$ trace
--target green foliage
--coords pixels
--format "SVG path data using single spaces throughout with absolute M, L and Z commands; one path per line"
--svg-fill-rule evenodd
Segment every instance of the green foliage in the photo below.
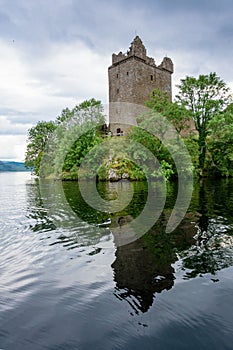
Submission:
M 150 133 L 143 128 L 134 127 L 131 132 L 130 137 L 129 149 L 132 155 L 132 159 L 141 166 L 147 176 L 151 178 L 158 178 L 162 176 L 161 169 L 162 169 L 164 177 L 169 180 L 174 173 L 174 164 L 171 155 L 163 144 L 161 140 L 160 140 Z M 158 162 L 155 163 L 156 158 Z M 158 167 L 160 163 L 161 168 Z M 145 122 L 140 125 L 144 125 Z
M 179 176 L 189 177 L 193 171 L 193 167 L 190 161 L 188 152 L 178 133 L 174 129 L 169 121 L 160 114 L 153 112 L 149 115 L 140 116 L 140 128 L 133 128 L 130 137 L 131 141 L 133 141 L 133 157 L 140 159 L 146 168 L 145 170 L 148 175 L 153 178 L 157 178 L 163 175 L 167 180 L 177 176 L 177 169 L 174 158 L 176 159 L 177 164 L 179 167 Z M 154 156 L 158 161 L 156 165 Z M 135 145 L 136 141 L 139 146 Z M 140 146 L 142 144 L 144 148 Z
M 66 172 L 65 170 L 62 174 L 62 180 L 67 181 L 65 180 L 70 180 L 75 181 L 73 180 L 78 180 L 78 167 L 77 165 L 73 165 L 73 167 Z
M 61 115 L 56 118 L 56 123 L 57 125 L 61 125 L 62 124 L 68 120 L 72 119 L 74 116 L 74 110 L 75 109 L 71 110 L 67 107 L 66 108 L 62 110 Z
M 178 85 L 179 91 L 175 102 L 171 102 L 167 93 L 156 89 L 152 94 L 150 99 L 146 104 L 153 111 L 161 113 L 168 121 L 172 123 L 179 134 L 185 135 L 183 139 L 191 157 L 193 165 L 196 170 L 197 174 L 205 175 L 212 174 L 223 176 L 233 176 L 232 165 L 233 151 L 232 126 L 233 104 L 230 104 L 231 100 L 230 91 L 225 82 L 218 77 L 215 72 L 208 75 L 201 75 L 197 78 L 189 77 L 182 79 L 180 85 Z M 156 155 L 161 163 L 162 160 L 172 166 L 173 174 L 176 173 L 172 160 L 166 152 L 158 140 L 153 141 L 153 138 L 146 136 L 147 140 L 143 140 L 143 136 L 138 138 L 150 149 L 157 148 Z M 197 133 L 190 132 L 191 120 L 193 120 Z M 166 130 L 159 132 L 160 136 L 160 141 L 165 136 Z M 150 117 L 147 122 L 144 119 L 144 128 L 149 121 Z M 156 118 L 153 123 L 156 129 Z
M 98 132 L 96 129 L 92 129 L 87 132 L 79 137 L 73 144 L 70 149 L 65 158 L 62 170 L 64 171 L 68 171 L 72 169 L 74 165 L 79 166 L 81 163 L 83 158 L 88 154 L 91 149 L 103 141 Z
M 28 135 L 28 142 L 25 160 L 26 166 L 31 167 L 33 166 L 35 174 L 43 177 L 54 176 L 61 176 L 62 171 L 69 172 L 72 179 L 77 177 L 77 167 L 80 163 L 82 158 L 87 154 L 92 147 L 102 142 L 101 133 L 101 128 L 105 122 L 101 102 L 94 99 L 90 99 L 77 105 L 71 110 L 67 108 L 62 111 L 61 115 L 56 118 L 55 122 L 40 122 L 34 127 L 29 130 Z
M 162 91 L 159 89 L 155 89 L 157 90 L 154 90 L 150 97 L 150 100 L 146 102 L 146 106 L 150 108 L 154 111 L 159 113 L 169 120 L 173 125 L 178 133 L 180 133 L 185 130 L 189 127 L 190 123 L 191 116 L 189 111 L 185 108 L 184 104 L 180 104 L 177 102 L 173 102 L 171 101 L 167 92 Z
M 102 131 L 102 127 L 105 123 L 105 119 L 103 113 L 103 108 L 100 101 L 93 99 L 83 102 L 82 103 L 74 107 L 71 114 L 69 110 L 67 117 L 63 116 L 62 118 L 63 122 L 57 129 L 56 136 L 57 138 L 55 155 L 54 160 L 54 174 L 57 176 L 61 176 L 65 172 L 69 172 L 75 166 L 79 166 L 84 158 L 90 151 L 95 146 L 103 142 L 101 135 Z
M 115 175 L 120 179 L 124 178 L 124 176 L 132 181 L 139 180 L 137 181 L 146 180 L 145 174 L 142 168 L 131 160 L 127 158 L 127 155 L 124 156 L 119 157 L 115 157 L 110 161 L 105 161 L 104 165 L 101 166 L 98 172 L 99 181 L 100 180 L 104 180 L 108 179 L 109 175 L 109 171 L 114 171 Z
M 227 109 L 222 113 L 215 115 L 210 124 L 210 135 L 211 135 L 208 139 L 208 149 L 211 155 L 211 168 L 210 170 L 213 174 L 223 176 L 233 176 L 233 110 L 232 105 L 229 105 Z
M 112 138 L 104 140 L 99 147 L 94 148 L 89 154 L 89 158 L 85 160 L 85 169 L 87 169 L 85 176 L 89 175 L 91 178 L 97 174 L 99 180 L 105 181 L 106 180 L 113 180 L 112 176 L 114 175 L 114 180 L 118 179 L 127 178 L 131 180 L 145 180 L 145 175 L 142 168 L 138 162 L 133 159 L 129 145 L 130 143 L 128 137 L 121 138 L 117 137 L 117 138 L 112 137 Z M 83 177 L 85 175 L 79 171 L 79 176 Z
M 164 160 L 162 160 L 161 163 L 161 168 L 165 178 L 168 179 L 170 179 L 175 172 L 174 167 L 174 165 Z M 152 173 L 152 174 L 155 178 L 156 174 L 156 173 Z
M 199 159 L 198 154 L 199 156 L 198 143 L 198 137 L 194 135 L 194 137 L 192 134 L 187 137 L 183 138 L 183 140 L 191 158 L 193 166 L 193 168 L 197 173 L 197 171 L 199 164 Z
M 231 97 L 229 93 L 229 89 L 224 81 L 214 73 L 210 73 L 209 75 L 201 75 L 197 78 L 193 77 L 187 77 L 181 80 L 181 84 L 178 85 L 179 93 L 177 96 L 177 101 L 187 108 L 191 113 L 196 129 L 199 134 L 198 140 L 199 150 L 199 166 L 201 174 L 202 174 L 204 168 L 206 156 L 207 146 L 206 141 L 207 137 L 210 132 L 210 123 L 214 116 L 218 114 L 225 109 L 225 107 L 231 102 Z
M 103 138 L 105 120 L 101 102 L 94 99 L 87 100 L 77 105 L 73 109 L 65 108 L 55 121 L 46 122 L 42 121 L 28 131 L 28 142 L 25 160 L 25 166 L 33 168 L 36 175 L 59 178 L 67 180 L 77 180 L 78 176 L 91 178 L 97 174 L 100 180 L 107 180 L 111 171 L 115 172 L 117 178 L 128 178 L 132 180 L 156 179 L 164 176 L 167 180 L 180 176 L 191 176 L 195 167 L 197 172 L 225 176 L 233 176 L 233 104 L 230 104 L 231 98 L 226 84 L 214 72 L 207 75 L 201 75 L 197 78 L 187 77 L 181 81 L 176 102 L 171 101 L 167 93 L 160 90 L 155 90 L 146 104 L 152 111 L 138 117 L 138 123 L 140 127 L 133 127 L 129 138 Z M 197 132 L 192 134 L 189 129 L 194 122 Z M 84 161 L 86 167 L 85 171 L 79 168 Z M 183 142 L 180 137 L 180 132 L 183 136 Z M 190 164 L 189 154 L 192 160 Z
M 43 121 L 39 121 L 36 126 L 31 128 L 28 133 L 28 142 L 25 159 L 25 166 L 28 167 L 33 168 L 36 175 L 39 175 L 39 171 L 40 167 L 41 159 L 45 151 L 47 142 L 53 137 L 56 126 L 54 122 L 52 121 L 47 122 Z

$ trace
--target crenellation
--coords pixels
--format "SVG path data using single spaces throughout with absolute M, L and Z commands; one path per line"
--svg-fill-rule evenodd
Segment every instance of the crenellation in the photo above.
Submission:
M 154 58 L 150 57 L 146 57 L 146 63 L 149 65 L 156 67 L 156 66 Z
M 112 55 L 112 65 L 108 68 L 109 82 L 109 96 L 110 110 L 109 117 L 110 127 L 114 135 L 119 128 L 120 128 L 130 120 L 137 115 L 134 108 L 129 114 L 129 108 L 127 109 L 128 113 L 124 115 L 120 115 L 119 110 L 119 104 L 125 103 L 132 104 L 136 106 L 145 106 L 145 101 L 149 99 L 152 91 L 158 88 L 167 92 L 171 100 L 172 96 L 171 78 L 174 68 L 171 58 L 165 57 L 160 65 L 156 66 L 154 58 L 147 56 L 146 49 L 141 40 L 137 35 L 126 54 L 121 52 Z M 114 109 L 114 104 L 118 106 L 117 109 Z
M 113 54 L 112 57 L 112 63 L 113 65 L 127 58 L 127 55 L 122 53 L 122 52 L 117 53 L 119 54 Z
M 175 72 L 174 71 L 174 67 L 173 63 L 171 59 L 167 57 L 164 57 L 162 62 L 158 67 L 158 68 L 166 70 L 171 73 Z

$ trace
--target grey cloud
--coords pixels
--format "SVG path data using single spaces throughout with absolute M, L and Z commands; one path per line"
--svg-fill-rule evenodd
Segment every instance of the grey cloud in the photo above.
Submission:
M 111 62 L 111 56 L 112 52 L 126 51 L 135 35 L 135 31 L 140 35 L 146 47 L 149 56 L 153 56 L 158 64 L 166 54 L 174 60 L 175 72 L 173 79 L 174 84 L 186 75 L 196 75 L 215 71 L 227 82 L 233 82 L 233 76 L 231 72 L 231 58 L 233 54 L 232 36 L 233 32 L 233 23 L 232 19 L 233 7 L 233 0 L 127 0 L 102 0 L 98 1 L 92 0 L 39 0 L 35 1 L 21 0 L 0 0 L 0 22 L 1 40 L 12 45 L 20 52 L 20 58 L 27 72 L 30 86 L 34 93 L 29 100 L 28 106 L 17 105 L 17 99 L 9 99 L 16 102 L 14 107 L 0 110 L 0 116 L 6 116 L 12 125 L 21 125 L 16 127 L 14 132 L 21 132 L 26 125 L 34 124 L 39 120 L 53 120 L 67 105 L 71 108 L 82 99 L 93 97 L 100 99 L 107 99 L 107 69 Z M 85 57 L 75 66 L 76 58 L 59 62 L 54 61 L 54 68 L 44 63 L 51 59 L 51 48 L 54 44 L 61 50 L 66 46 L 77 48 L 76 43 L 81 41 L 89 50 L 89 54 L 94 56 L 97 52 L 99 58 L 98 62 L 89 58 L 88 64 Z M 84 70 L 89 64 L 91 69 L 87 72 L 88 78 L 79 71 Z M 95 74 L 96 69 L 102 72 Z
M 11 29 L 10 37 L 14 31 L 16 39 L 26 50 L 25 59 L 31 60 L 33 56 L 44 55 L 51 42 L 64 42 L 71 43 L 76 40 L 81 40 L 94 51 L 98 51 L 109 55 L 113 52 L 124 49 L 126 50 L 136 31 L 142 38 L 148 48 L 163 51 L 170 56 L 170 51 L 188 52 L 198 53 L 204 57 L 221 61 L 233 53 L 232 37 L 233 27 L 232 17 L 233 5 L 232 0 L 198 0 L 194 1 L 180 0 L 147 0 L 111 1 L 103 0 L 98 2 L 90 0 L 84 2 L 68 0 L 52 0 L 31 2 L 19 0 L 11 1 L 1 1 L 3 23 L 1 27 L 5 28 L 4 35 Z M 194 66 L 196 62 L 190 62 L 190 66 Z
M 32 55 L 44 50 L 52 41 L 71 42 L 77 39 L 86 43 L 90 48 L 101 51 L 111 51 L 115 48 L 126 45 L 133 38 L 135 31 L 148 41 L 160 46 L 164 45 L 167 49 L 176 47 L 180 50 L 191 49 L 197 50 L 201 47 L 206 50 L 215 42 L 220 39 L 227 21 L 228 34 L 232 29 L 232 21 L 229 15 L 233 9 L 233 4 L 229 1 L 206 0 L 190 1 L 185 0 L 135 1 L 102 1 L 72 1 L 56 0 L 56 5 L 54 0 L 32 2 L 17 0 L 13 4 L 5 1 L 6 13 L 10 18 L 15 34 L 21 42 L 25 42 L 29 51 L 30 46 Z
M 1 108 L 0 106 L 0 116 L 6 115 L 11 116 L 13 116 L 13 119 L 17 114 L 17 118 L 21 116 L 23 117 L 28 116 L 29 116 L 33 113 L 29 112 L 21 111 L 13 109 L 7 108 Z M 22 121 L 23 122 L 24 118 Z
M 0 119 L 0 135 L 26 135 L 28 130 L 32 125 L 30 124 L 26 124 L 14 123 L 14 124 L 8 121 L 8 120 L 3 124 L 5 125 L 1 125 L 1 116 Z

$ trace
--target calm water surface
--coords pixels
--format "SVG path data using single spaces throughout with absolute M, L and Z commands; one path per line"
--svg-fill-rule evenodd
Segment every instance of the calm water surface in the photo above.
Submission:
M 210 182 L 206 181 L 195 187 L 191 204 L 185 218 L 176 230 L 170 234 L 165 233 L 165 226 L 175 201 L 177 190 L 176 185 L 167 185 L 167 200 L 164 210 L 159 219 L 149 232 L 130 244 L 119 247 L 115 245 L 114 228 L 134 219 L 142 210 L 147 197 L 147 186 L 143 183 L 135 183 L 133 199 L 128 206 L 119 213 L 99 212 L 87 205 L 80 194 L 77 183 L 67 182 L 63 184 L 46 181 L 39 182 L 27 173 L 0 173 L 0 235 L 0 350 L 40 350 L 133 349 L 233 349 L 233 180 L 225 180 Z M 126 183 L 99 184 L 98 189 L 103 198 L 112 199 L 119 190 L 127 196 L 130 185 Z M 112 223 L 101 228 L 97 225 L 109 219 Z

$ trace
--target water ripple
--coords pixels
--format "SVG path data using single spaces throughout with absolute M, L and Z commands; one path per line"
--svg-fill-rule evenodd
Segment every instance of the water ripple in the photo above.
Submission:
M 40 350 L 44 349 L 87 350 L 94 348 L 106 350 L 125 349 L 129 350 L 150 349 L 158 348 L 162 350 L 179 349 L 230 349 L 232 345 L 232 331 L 233 323 L 231 310 L 232 298 L 232 243 L 233 231 L 232 212 L 221 205 L 221 193 L 217 192 L 208 206 L 208 210 L 202 210 L 195 222 L 197 230 L 187 222 L 170 235 L 164 234 L 161 222 L 146 235 L 131 245 L 115 249 L 113 235 L 110 229 L 101 230 L 94 225 L 86 224 L 69 217 L 62 206 L 53 216 L 51 211 L 44 208 L 37 181 L 30 179 L 30 174 L 0 174 L 0 184 L 2 188 L 0 195 L 0 232 L 1 236 L 0 263 L 1 282 L 0 287 L 0 346 L 5 350 Z M 232 202 L 228 184 L 223 198 Z M 131 215 L 142 205 L 140 198 L 140 204 L 133 203 Z M 193 212 L 199 210 L 193 202 Z M 90 219 L 92 212 L 84 214 Z M 66 183 L 66 188 L 68 192 L 70 184 Z M 215 192 L 209 191 L 209 197 Z M 69 190 L 72 194 L 74 185 Z M 75 204 L 75 198 L 71 198 Z

